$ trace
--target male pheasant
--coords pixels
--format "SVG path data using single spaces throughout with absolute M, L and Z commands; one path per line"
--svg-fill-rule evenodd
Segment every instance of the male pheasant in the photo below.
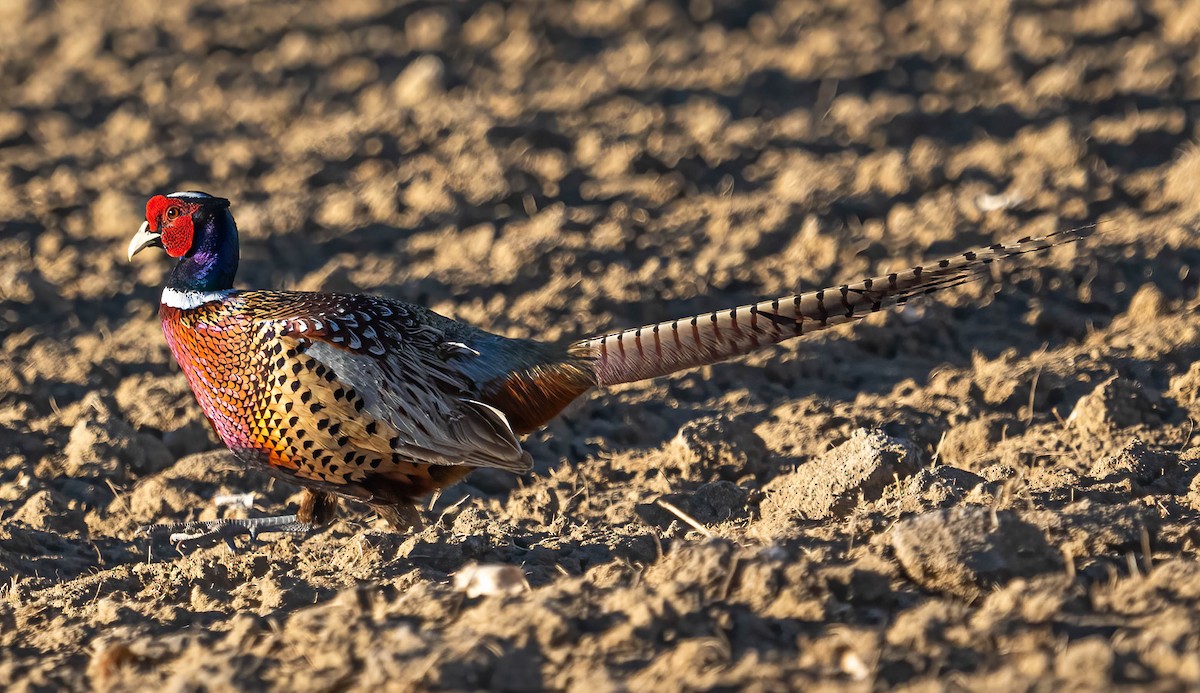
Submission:
M 199 192 L 178 192 L 148 200 L 145 221 L 128 246 L 128 258 L 152 245 L 179 259 L 161 296 L 160 320 L 170 348 L 214 430 L 236 456 L 306 490 L 296 515 L 204 524 L 201 532 L 304 530 L 332 521 L 339 496 L 364 502 L 397 529 L 421 524 L 413 502 L 462 478 L 476 467 L 494 467 L 518 473 L 530 470 L 531 456 L 521 448 L 519 437 L 544 425 L 573 400 L 592 388 L 642 380 L 725 360 L 813 331 L 837 325 L 977 277 L 996 260 L 1079 239 L 1082 229 L 986 247 L 935 263 L 835 287 L 593 337 L 565 345 L 502 337 L 449 319 L 418 306 L 376 296 L 282 291 L 241 291 L 233 288 L 239 257 L 237 229 L 227 200 Z

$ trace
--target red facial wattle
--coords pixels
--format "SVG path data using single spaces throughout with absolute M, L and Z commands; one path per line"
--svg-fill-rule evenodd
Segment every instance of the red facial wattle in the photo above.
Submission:
M 198 206 L 160 195 L 151 198 L 146 204 L 146 219 L 152 232 L 161 233 L 161 243 L 167 254 L 173 257 L 182 257 L 192 248 L 195 230 L 192 214 Z
M 194 235 L 194 223 L 190 214 L 181 213 L 171 221 L 164 221 L 161 237 L 163 246 L 168 255 L 175 257 L 183 257 L 192 247 Z

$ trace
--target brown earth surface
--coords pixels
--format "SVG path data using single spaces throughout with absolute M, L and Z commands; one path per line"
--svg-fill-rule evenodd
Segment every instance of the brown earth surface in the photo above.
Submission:
M 151 690 L 455 688 L 503 690 L 858 689 L 1098 689 L 1123 684 L 1170 690 L 1200 686 L 1200 376 L 1194 264 L 1200 259 L 1200 1 L 813 0 L 789 2 L 589 0 L 528 3 L 308 3 L 0 1 L 0 688 Z M 527 478 L 481 472 L 429 502 L 425 531 L 398 536 L 357 506 L 320 534 L 176 549 L 134 535 L 140 523 L 286 512 L 297 490 L 240 467 L 211 436 L 160 334 L 155 312 L 168 261 L 123 255 L 150 194 L 195 188 L 230 198 L 243 235 L 241 286 L 366 291 L 416 302 L 505 335 L 558 339 L 655 321 L 837 282 L 994 242 L 1104 220 L 1093 239 L 996 269 L 995 281 L 714 367 L 592 394 L 527 442 L 537 467 Z M 216 508 L 217 493 L 256 493 L 252 509 Z

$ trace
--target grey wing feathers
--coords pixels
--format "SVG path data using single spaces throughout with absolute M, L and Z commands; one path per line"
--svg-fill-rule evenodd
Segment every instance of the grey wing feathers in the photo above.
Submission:
M 532 466 L 531 456 L 523 450 L 503 413 L 468 396 L 469 382 L 435 354 L 422 352 L 412 345 L 398 346 L 382 357 L 354 353 L 324 342 L 314 342 L 308 350 L 309 355 L 331 368 L 338 380 L 353 387 L 365 403 L 364 412 L 389 424 L 395 434 L 389 442 L 393 451 L 418 462 L 439 465 L 464 465 L 500 468 L 516 472 L 527 472 Z

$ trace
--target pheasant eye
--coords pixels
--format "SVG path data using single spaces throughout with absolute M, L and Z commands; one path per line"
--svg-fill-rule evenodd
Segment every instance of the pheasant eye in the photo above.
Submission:
M 166 212 L 166 217 L 168 220 L 172 220 L 176 218 L 179 213 L 179 209 L 175 207 L 170 207 Z

